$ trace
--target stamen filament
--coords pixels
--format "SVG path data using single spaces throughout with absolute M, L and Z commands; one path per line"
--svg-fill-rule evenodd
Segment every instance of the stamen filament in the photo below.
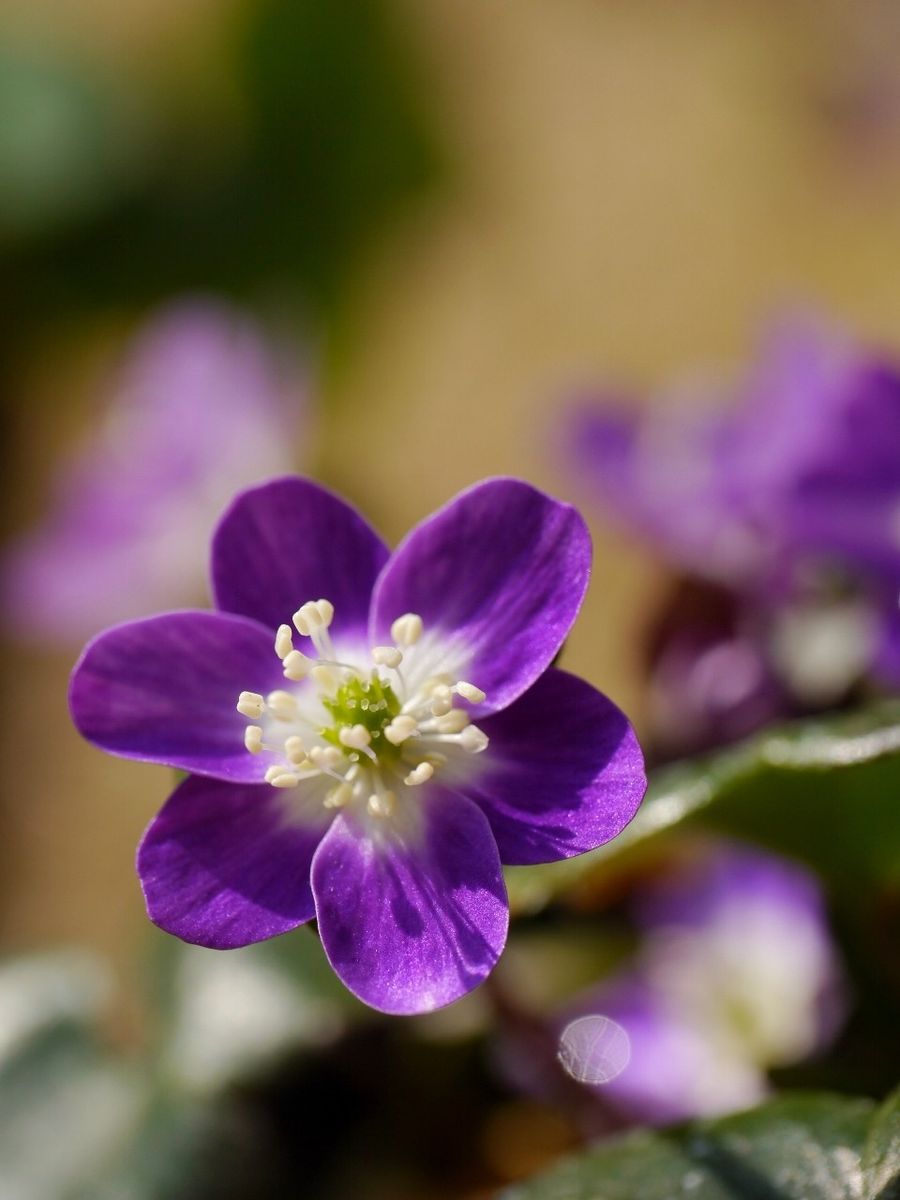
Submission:
M 304 688 L 276 689 L 266 695 L 241 691 L 236 709 L 251 721 L 244 730 L 244 746 L 251 755 L 266 750 L 281 759 L 267 768 L 264 779 L 274 787 L 290 789 L 319 776 L 333 780 L 320 802 L 329 810 L 357 804 L 372 818 L 387 819 L 395 812 L 400 783 L 409 788 L 425 786 L 448 761 L 448 755 L 436 748 L 444 742 L 474 756 L 487 748 L 489 737 L 471 722 L 468 708 L 454 705 L 457 696 L 471 705 L 483 703 L 486 694 L 473 684 L 444 673 L 430 674 L 410 692 L 400 666 L 432 650 L 413 651 L 423 634 L 423 621 L 417 613 L 405 613 L 391 624 L 392 645 L 375 645 L 371 650 L 372 668 L 338 659 L 329 633 L 335 609 L 328 600 L 307 601 L 292 616 L 293 625 L 279 625 L 273 645 L 286 679 Z M 317 658 L 294 648 L 294 631 L 312 641 Z M 420 663 L 409 671 L 411 679 L 424 676 Z

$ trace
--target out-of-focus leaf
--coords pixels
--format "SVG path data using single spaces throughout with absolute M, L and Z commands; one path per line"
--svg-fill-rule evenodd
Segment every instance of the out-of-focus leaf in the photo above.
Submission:
M 70 949 L 13 958 L 0 965 L 0 1072 L 38 1035 L 58 1026 L 89 1027 L 106 1011 L 113 987 L 111 973 L 104 961 L 86 951 Z
M 505 1193 L 503 1200 L 736 1200 L 887 1200 L 900 1172 L 897 1143 L 884 1148 L 885 1173 L 875 1175 L 867 1160 L 867 1137 L 872 1137 L 883 1115 L 870 1100 L 827 1095 L 785 1095 L 755 1110 L 714 1121 L 703 1121 L 663 1132 L 640 1131 L 601 1145 L 578 1158 L 568 1160 L 544 1176 Z
M 878 1110 L 872 1121 L 863 1152 L 863 1169 L 867 1190 L 864 1200 L 900 1200 L 900 1087 L 892 1093 Z
M 282 203 L 259 227 L 260 249 L 267 259 L 292 260 L 319 301 L 327 302 L 346 271 L 395 209 L 432 179 L 436 163 L 432 140 L 419 100 L 421 91 L 407 46 L 385 0 L 265 0 L 256 10 L 245 48 L 246 85 L 253 128 L 252 168 L 267 199 Z M 284 196 L 290 197 L 290 210 L 283 209 Z
M 110 1061 L 87 1031 L 68 1021 L 45 1028 L 0 1065 L 0 1195 L 5 1200 L 42 1200 L 67 1195 L 70 1186 L 91 1177 L 100 1162 L 115 1154 L 131 1135 L 143 1100 L 142 1088 L 129 1068 Z
M 51 232 L 112 204 L 133 171 L 138 127 L 120 98 L 87 65 L 5 47 L 0 53 L 0 241 Z
M 508 879 L 513 905 L 521 910 L 538 910 L 553 897 L 616 860 L 645 850 L 659 834 L 696 824 L 723 833 L 740 835 L 809 862 L 838 886 L 853 889 L 861 883 L 900 881 L 900 704 L 889 702 L 863 713 L 777 727 L 725 752 L 661 770 L 652 780 L 648 794 L 632 824 L 613 842 L 578 858 L 537 867 L 509 869 Z
M 270 1178 L 265 1137 L 249 1112 L 229 1103 L 201 1103 L 167 1095 L 158 1097 L 126 1148 L 109 1164 L 97 1164 L 89 1182 L 80 1183 L 65 1193 L 65 1200 L 255 1200 L 277 1196 Z
M 390 222 L 438 176 L 440 159 L 410 50 L 386 0 L 266 0 L 246 7 L 242 36 L 235 40 L 233 72 L 243 107 L 240 130 L 218 155 L 207 153 L 208 136 L 175 124 L 159 133 L 144 181 L 115 205 L 53 239 L 11 255 L 4 268 L 12 301 L 4 315 L 7 328 L 24 320 L 46 321 L 56 308 L 147 302 L 192 289 L 272 295 L 299 305 L 313 320 L 336 316 L 355 268 Z
M 210 1093 L 253 1077 L 276 1064 L 280 1057 L 296 1050 L 322 1048 L 343 1033 L 350 1022 L 369 1012 L 336 979 L 313 932 L 302 928 L 293 933 L 223 954 L 160 935 L 154 959 L 154 1005 L 158 1014 L 158 1057 L 167 1081 L 192 1092 Z

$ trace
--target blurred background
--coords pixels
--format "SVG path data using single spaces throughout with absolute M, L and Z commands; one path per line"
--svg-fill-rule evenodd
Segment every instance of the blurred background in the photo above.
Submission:
M 460 488 L 486 475 L 515 473 L 584 508 L 596 540 L 593 584 L 564 662 L 610 695 L 653 743 L 647 640 L 680 567 L 609 514 L 566 457 L 566 414 L 575 397 L 615 393 L 622 403 L 673 402 L 681 381 L 716 380 L 726 405 L 773 313 L 802 309 L 822 316 L 860 344 L 900 354 L 900 14 L 891 0 L 725 0 L 562 0 L 493 6 L 466 0 L 251 0 L 181 3 L 7 0 L 0 10 L 0 251 L 4 282 L 0 326 L 5 568 L 3 788 L 0 812 L 0 941 L 15 975 L 0 990 L 48 996 L 48 1019 L 98 1024 L 103 1050 L 128 1068 L 90 1067 L 97 1108 L 156 1114 L 136 1063 L 180 1064 L 180 1096 L 207 1095 L 241 1073 L 227 1049 L 255 1039 L 227 1026 L 241 1005 L 287 1027 L 284 1044 L 317 1048 L 243 1101 L 242 1118 L 193 1110 L 173 1121 L 179 1148 L 223 1121 L 225 1144 L 300 1169 L 337 1119 L 361 1130 L 366 1188 L 334 1151 L 317 1159 L 322 1182 L 296 1195 L 480 1196 L 541 1166 L 580 1137 L 573 1115 L 485 1048 L 483 1004 L 475 1000 L 418 1023 L 373 1023 L 323 979 L 317 948 L 301 947 L 297 969 L 257 957 L 245 982 L 173 960 L 177 952 L 147 922 L 132 862 L 139 835 L 172 786 L 167 771 L 110 759 L 79 740 L 68 719 L 65 682 L 86 637 L 119 618 L 205 602 L 206 541 L 216 513 L 237 487 L 288 469 L 309 473 L 350 497 L 391 541 Z M 554 1011 L 630 944 L 618 926 L 595 939 L 592 913 L 623 902 L 633 880 L 578 900 L 556 936 L 552 906 L 509 953 L 536 1005 Z M 279 1181 L 195 1182 L 90 1183 L 98 1162 L 121 1164 L 126 1134 L 104 1127 L 43 1178 L 20 1145 L 5 1197 L 294 1195 Z M 467 1168 L 454 1167 L 453 1142 L 415 1127 L 416 1096 L 478 1096 L 464 1139 Z M 420 1134 L 419 1156 L 380 1153 L 369 1113 L 375 1078 L 395 1072 L 388 1117 Z M 885 1090 L 896 1054 L 877 1070 L 827 1076 L 828 1085 Z M 285 1158 L 298 1109 L 311 1133 Z M 13 1031 L 23 1006 L 0 1000 Z M 303 980 L 305 1006 L 280 991 Z M 51 974 L 23 981 L 21 962 Z M 447 1132 L 447 1114 L 434 1107 L 432 1126 Z M 175 1004 L 175 1032 L 158 1032 Z

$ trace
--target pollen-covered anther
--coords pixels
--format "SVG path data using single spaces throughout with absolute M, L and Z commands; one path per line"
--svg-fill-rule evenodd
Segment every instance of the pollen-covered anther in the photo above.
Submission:
M 458 708 L 452 708 L 449 712 L 435 719 L 432 726 L 438 733 L 447 734 L 454 734 L 462 732 L 469 724 L 469 717 L 465 710 Z
M 292 648 L 283 659 L 283 669 L 285 677 L 293 681 L 299 681 L 305 678 L 314 668 L 314 661 L 299 651 Z
M 486 749 L 489 743 L 489 738 L 481 729 L 474 725 L 469 724 L 458 736 L 459 744 L 462 746 L 463 750 L 470 754 L 475 754 L 480 753 Z
M 454 686 L 452 690 L 469 702 L 475 704 L 480 704 L 484 702 L 486 698 L 486 694 L 483 690 L 472 684 L 465 681 L 459 681 Z
M 433 716 L 440 717 L 450 712 L 453 706 L 453 702 L 451 689 L 446 684 L 439 684 L 433 689 L 430 707 Z
M 308 756 L 310 760 L 315 766 L 325 770 L 332 769 L 342 762 L 344 757 L 339 749 L 333 746 L 327 746 L 315 745 L 308 752 Z
M 386 790 L 379 793 L 373 793 L 368 798 L 366 806 L 368 812 L 371 816 L 379 818 L 387 818 L 391 816 L 396 805 L 396 796 L 392 791 Z
M 293 633 L 290 626 L 286 624 L 282 624 L 278 628 L 275 639 L 275 651 L 279 658 L 283 660 L 294 650 L 293 643 Z
M 310 673 L 310 678 L 322 689 L 329 692 L 333 692 L 337 688 L 339 681 L 334 671 L 328 666 L 319 664 L 313 667 Z
M 411 716 L 402 714 L 395 717 L 384 729 L 384 737 L 393 745 L 398 746 L 418 732 L 418 722 Z
M 284 747 L 284 751 L 288 760 L 295 765 L 301 765 L 306 759 L 306 752 L 302 738 L 298 735 L 292 735 L 285 740 Z
M 404 782 L 407 786 L 417 786 L 425 783 L 434 775 L 434 767 L 429 761 L 422 761 L 405 777 Z
M 242 691 L 239 696 L 236 707 L 238 712 L 242 715 L 252 719 L 260 718 L 265 710 L 265 702 L 262 695 L 246 691 Z
M 392 669 L 398 668 L 403 659 L 402 653 L 396 646 L 377 646 L 372 649 L 371 654 L 373 661 L 378 665 L 382 665 Z
M 250 725 L 245 728 L 244 737 L 244 743 L 247 750 L 253 754 L 259 754 L 263 748 L 262 741 L 263 732 L 261 726 Z
M 422 618 L 416 613 L 407 613 L 394 620 L 390 630 L 392 640 L 399 646 L 413 646 L 420 638 L 423 631 L 423 625 Z
M 302 605 L 293 615 L 293 622 L 299 633 L 304 636 L 312 636 L 316 631 L 327 629 L 332 623 L 334 612 L 334 606 L 330 601 L 323 599 L 316 601 L 310 601 Z
M 289 692 L 278 689 L 268 694 L 265 701 L 268 711 L 277 719 L 283 721 L 292 721 L 296 719 L 298 708 L 296 698 Z
M 346 783 L 340 783 L 327 794 L 323 803 L 326 808 L 335 808 L 342 807 L 349 803 L 353 796 L 353 790 L 350 784 Z
M 272 765 L 266 772 L 264 777 L 266 782 L 276 787 L 287 788 L 298 786 L 299 780 L 295 773 L 288 768 L 282 765 Z
M 369 747 L 371 740 L 371 735 L 368 729 L 362 724 L 356 724 L 352 726 L 345 726 L 340 729 L 338 736 L 342 745 L 350 749 L 365 750 Z
M 281 788 L 296 788 L 299 784 L 299 778 L 294 774 L 289 772 L 285 772 L 271 780 L 272 787 Z

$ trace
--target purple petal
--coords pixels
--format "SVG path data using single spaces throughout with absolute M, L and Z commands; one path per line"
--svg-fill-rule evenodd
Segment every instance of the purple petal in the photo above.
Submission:
M 318 801 L 305 815 L 296 794 L 264 785 L 233 785 L 193 776 L 179 786 L 146 831 L 138 852 L 137 865 L 150 919 L 166 931 L 192 943 L 218 949 L 234 948 L 282 934 L 316 915 L 309 880 L 310 863 L 329 820 Z
M 459 787 L 485 812 L 497 842 L 502 863 L 529 864 L 552 861 L 583 853 L 614 838 L 633 817 L 647 787 L 642 753 L 628 720 L 610 700 L 583 680 L 551 667 L 537 682 L 507 709 L 480 722 L 490 739 L 489 749 L 478 759 L 485 772 Z
M 373 600 L 372 640 L 388 640 L 391 621 L 405 612 L 419 613 L 427 629 L 442 635 L 458 650 L 469 679 L 488 694 L 479 712 L 497 711 L 515 699 L 545 670 L 559 650 L 579 610 L 590 576 L 591 540 L 583 519 L 572 506 L 556 501 L 522 481 L 504 478 L 487 481 L 467 490 L 410 532 L 389 562 L 378 583 Z
M 496 846 L 487 822 L 476 806 L 464 798 L 429 786 L 421 800 L 421 811 L 372 828 L 348 814 L 340 814 L 321 844 L 313 861 L 312 882 L 322 943 L 331 964 L 346 986 L 368 1005 L 396 1015 L 424 1012 L 444 1006 L 477 986 L 493 968 L 505 944 L 508 921 L 506 893 Z
M 167 765 L 236 782 L 259 782 L 267 764 L 245 750 L 243 738 L 247 720 L 235 711 L 237 699 L 243 689 L 262 694 L 283 685 L 282 671 L 267 630 L 254 622 L 228 614 L 184 611 L 127 623 L 103 632 L 88 644 L 73 672 L 69 697 L 73 720 L 81 735 L 105 751 L 125 757 Z
M 900 612 L 897 599 L 900 594 L 900 581 L 897 587 L 885 604 L 883 617 L 873 669 L 877 677 L 889 687 L 900 688 Z
M 226 611 L 246 615 L 273 629 L 288 621 L 302 603 L 326 597 L 336 607 L 331 633 L 359 637 L 366 629 L 371 592 L 377 575 L 389 555 L 386 547 L 361 515 L 347 503 L 318 484 L 301 478 L 285 477 L 248 490 L 237 497 L 222 518 L 212 541 L 212 580 L 217 606 Z

